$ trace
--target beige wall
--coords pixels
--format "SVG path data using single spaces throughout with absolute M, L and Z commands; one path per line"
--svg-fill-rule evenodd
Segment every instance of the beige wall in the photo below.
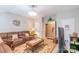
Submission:
M 0 32 L 5 32 L 16 31 L 20 31 L 29 30 L 31 26 L 32 28 L 33 26 L 33 21 L 29 18 L 25 16 L 22 16 L 9 13 L 0 13 Z M 14 19 L 20 20 L 20 26 L 14 26 L 12 22 L 14 20 L 16 20 Z

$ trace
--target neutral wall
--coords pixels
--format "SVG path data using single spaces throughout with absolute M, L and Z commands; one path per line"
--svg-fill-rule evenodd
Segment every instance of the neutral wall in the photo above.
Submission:
M 75 23 L 75 27 L 76 29 L 75 30 L 78 34 L 79 37 L 79 10 L 76 11 L 75 20 L 76 18 Z
M 21 31 L 30 30 L 30 27 L 33 27 L 33 23 L 31 19 L 30 21 L 30 18 L 23 16 L 13 14 L 9 13 L 0 13 L 0 32 L 10 32 L 15 31 L 13 32 L 17 31 Z M 19 20 L 20 20 L 20 26 L 17 26 L 13 25 L 12 21 L 16 19 Z
M 38 35 L 39 37 L 43 37 L 43 33 L 42 22 L 42 17 L 39 15 L 35 20 L 35 28 L 38 33 Z
M 74 11 L 69 11 L 62 13 L 60 13 L 56 15 L 57 27 L 61 27 L 61 25 L 62 23 L 60 22 L 64 21 L 64 23 L 66 19 L 71 19 L 69 20 L 73 19 L 72 20 L 74 19 L 74 23 L 69 22 L 72 24 L 74 24 L 73 29 L 72 28 L 71 33 L 73 31 L 78 33 L 79 35 L 79 10 L 72 10 Z

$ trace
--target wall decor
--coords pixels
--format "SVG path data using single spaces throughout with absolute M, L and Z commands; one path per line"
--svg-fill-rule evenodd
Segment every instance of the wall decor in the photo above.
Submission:
M 68 30 L 70 29 L 70 26 L 69 25 L 65 25 L 65 29 Z
M 13 20 L 13 24 L 16 26 L 20 26 L 20 20 Z

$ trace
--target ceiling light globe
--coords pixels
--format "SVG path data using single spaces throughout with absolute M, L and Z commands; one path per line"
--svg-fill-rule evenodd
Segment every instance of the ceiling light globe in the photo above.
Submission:
M 36 16 L 38 14 L 36 12 L 32 11 L 31 11 L 27 13 L 31 16 Z

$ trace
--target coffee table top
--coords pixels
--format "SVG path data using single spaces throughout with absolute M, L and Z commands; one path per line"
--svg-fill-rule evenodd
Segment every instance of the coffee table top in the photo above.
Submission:
M 38 44 L 43 41 L 43 39 L 37 38 L 26 42 L 26 44 L 32 47 Z

